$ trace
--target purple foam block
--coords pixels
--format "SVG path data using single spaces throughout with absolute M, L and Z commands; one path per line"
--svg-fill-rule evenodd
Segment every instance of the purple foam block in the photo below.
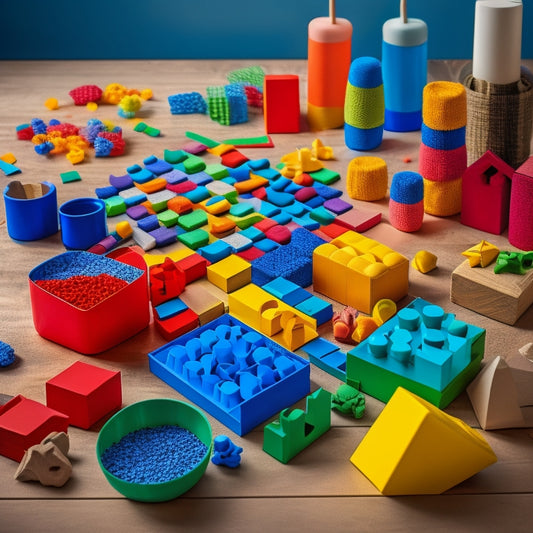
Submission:
M 121 176 L 117 176 L 111 175 L 109 177 L 109 183 L 119 191 L 129 188 L 133 186 L 133 180 L 129 174 Z
M 176 242 L 177 238 L 177 234 L 175 230 L 162 226 L 150 232 L 149 231 L 149 235 L 156 239 L 156 247 L 160 247 L 168 245 Z
M 347 202 L 338 197 L 336 198 L 332 198 L 325 201 L 323 205 L 325 208 L 337 215 L 343 214 L 353 208 L 353 206 Z

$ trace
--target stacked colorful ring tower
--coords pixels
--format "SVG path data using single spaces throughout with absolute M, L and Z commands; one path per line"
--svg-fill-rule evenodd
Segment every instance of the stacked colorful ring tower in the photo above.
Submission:
M 421 139 L 419 158 L 419 171 L 424 181 L 424 209 L 426 213 L 437 216 L 449 216 L 457 214 L 461 211 L 462 176 L 467 167 L 466 132 L 467 113 L 466 90 L 462 84 L 448 81 L 438 81 L 427 84 L 423 91 Z
M 344 120 L 345 144 L 349 149 L 361 151 L 373 150 L 381 144 L 383 136 L 385 107 L 384 108 L 384 93 L 381 64 L 378 59 L 371 57 L 359 57 L 351 63 L 346 90 L 344 112 Z

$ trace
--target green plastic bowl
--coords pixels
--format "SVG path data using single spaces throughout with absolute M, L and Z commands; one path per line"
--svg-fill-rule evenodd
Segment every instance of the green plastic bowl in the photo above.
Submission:
M 121 410 L 108 420 L 102 428 L 97 439 L 96 452 L 99 464 L 109 483 L 119 492 L 129 499 L 146 502 L 161 502 L 173 499 L 186 492 L 196 484 L 204 473 L 209 463 L 213 445 L 212 430 L 209 421 L 201 411 L 189 404 L 175 399 L 162 398 L 145 400 L 129 405 Z M 161 483 L 145 484 L 134 483 L 122 480 L 111 473 L 102 464 L 101 457 L 108 448 L 126 435 L 136 430 L 161 425 L 176 425 L 188 430 L 198 437 L 208 448 L 206 454 L 195 468 L 184 475 L 169 481 Z

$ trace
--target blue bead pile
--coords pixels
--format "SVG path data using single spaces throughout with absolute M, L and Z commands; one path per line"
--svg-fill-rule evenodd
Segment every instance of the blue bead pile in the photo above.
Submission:
M 183 476 L 195 468 L 205 456 L 208 450 L 207 446 L 195 435 L 187 429 L 174 425 L 163 425 L 144 428 L 129 433 L 105 450 L 101 457 L 102 464 L 112 474 L 126 482 L 141 484 L 152 484 L 168 482 Z
M 142 270 L 109 258 L 87 252 L 67 252 L 51 259 L 42 264 L 33 271 L 31 280 L 68 279 L 73 276 L 97 276 L 104 273 L 130 283 L 139 278 L 142 274 Z

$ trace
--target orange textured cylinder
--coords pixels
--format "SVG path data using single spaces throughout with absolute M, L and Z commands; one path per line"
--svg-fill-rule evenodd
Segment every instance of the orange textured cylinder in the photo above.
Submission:
M 307 114 L 309 125 L 312 130 L 333 129 L 344 125 L 344 104 L 346 87 L 351 60 L 352 23 L 346 19 L 337 18 L 334 25 L 329 17 L 319 17 L 310 21 L 308 28 L 308 107 Z

